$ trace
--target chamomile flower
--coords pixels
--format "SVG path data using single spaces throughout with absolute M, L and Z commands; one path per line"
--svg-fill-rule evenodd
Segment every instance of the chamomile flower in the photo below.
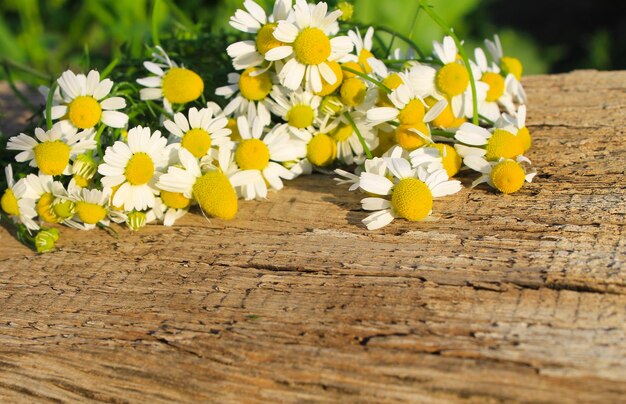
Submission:
M 362 37 L 358 28 L 348 31 L 348 35 L 354 44 L 355 46 L 356 55 L 348 55 L 342 59 L 342 62 L 355 62 L 361 65 L 366 73 L 368 74 L 372 72 L 372 68 L 369 61 L 370 59 L 375 57 L 371 51 L 373 43 L 374 28 L 369 26 L 364 37 Z
M 454 145 L 460 156 L 464 158 L 470 155 L 484 156 L 489 161 L 499 160 L 501 158 L 513 158 L 523 154 L 524 149 L 523 147 L 522 138 L 517 136 L 517 129 L 511 125 L 504 128 L 495 128 L 492 132 L 479 126 L 469 123 L 465 123 L 460 126 L 455 135 L 455 139 L 462 143 Z
M 294 140 L 287 131 L 281 130 L 279 125 L 268 133 L 264 133 L 264 126 L 256 119 L 250 123 L 244 116 L 238 118 L 238 127 L 243 141 L 238 143 L 234 151 L 234 159 L 238 167 L 247 174 L 251 171 L 256 173 L 256 178 L 248 177 L 249 181 L 241 185 L 241 181 L 237 181 L 236 189 L 239 195 L 248 200 L 267 197 L 268 186 L 273 189 L 280 190 L 283 186 L 282 179 L 290 180 L 295 178 L 295 174 L 285 167 L 282 163 L 296 161 L 306 155 L 305 145 L 302 141 Z
M 495 35 L 493 41 L 489 40 L 485 40 L 485 44 L 494 61 L 500 68 L 505 78 L 505 88 L 515 97 L 516 101 L 522 104 L 527 104 L 527 99 L 526 94 L 521 83 L 521 79 L 523 71 L 523 66 L 520 60 L 514 57 L 504 56 L 503 49 L 498 35 Z
M 506 158 L 501 158 L 496 161 L 487 161 L 483 156 L 471 155 L 464 158 L 464 163 L 470 168 L 481 173 L 481 177 L 473 182 L 472 187 L 485 183 L 503 193 L 508 194 L 516 192 L 523 186 L 524 182 L 531 182 L 536 174 L 536 170 L 530 167 L 531 161 L 522 155 L 518 156 L 514 159 Z
M 318 117 L 318 111 L 322 98 L 304 90 L 294 91 L 289 91 L 277 88 L 272 94 L 272 112 L 284 120 L 287 124 L 291 133 L 299 138 L 305 139 L 313 129 L 313 125 Z
M 71 162 L 77 155 L 96 148 L 95 133 L 94 129 L 88 129 L 84 131 L 64 134 L 61 124 L 57 123 L 47 132 L 40 128 L 35 128 L 35 138 L 22 133 L 17 136 L 10 138 L 7 145 L 7 149 L 21 151 L 15 156 L 16 161 L 21 162 L 29 161 L 29 166 L 39 168 L 40 172 L 47 175 L 70 175 Z
M 11 217 L 13 221 L 24 224 L 29 232 L 38 230 L 39 226 L 33 220 L 37 215 L 35 208 L 35 200 L 31 198 L 26 197 L 29 192 L 28 186 L 25 179 L 21 179 L 15 183 L 13 176 L 12 166 L 8 165 L 5 169 L 5 173 L 7 184 L 7 188 L 0 199 L 0 206 L 5 213 Z
M 109 79 L 100 80 L 100 73 L 92 69 L 87 76 L 80 74 L 76 74 L 67 69 L 57 81 L 59 87 L 55 93 L 54 104 L 51 109 L 51 118 L 55 120 L 60 119 L 60 124 L 64 133 L 71 135 L 81 130 L 92 129 L 101 123 L 114 128 L 124 128 L 128 122 L 128 116 L 119 110 L 126 107 L 126 103 L 123 97 L 109 97 L 114 83 Z
M 162 222 L 164 226 L 170 226 L 174 225 L 176 221 L 186 215 L 191 205 L 191 199 L 184 197 L 181 193 L 177 193 L 166 191 L 161 191 L 161 195 L 155 198 L 155 205 L 152 209 L 157 219 Z
M 157 187 L 162 190 L 161 202 L 168 208 L 164 215 L 162 206 L 157 214 L 172 222 L 182 215 L 181 210 L 187 209 L 193 198 L 199 205 L 205 214 L 225 220 L 234 219 L 238 209 L 237 195 L 229 178 L 220 167 L 216 167 L 203 173 L 197 159 L 185 149 L 181 148 L 178 152 L 181 165 L 169 166 L 167 173 L 160 176 Z M 169 218 L 164 216 L 170 213 Z
M 70 196 L 75 204 L 75 209 L 76 213 L 74 218 L 75 228 L 83 230 L 93 230 L 97 225 L 108 226 L 111 220 L 117 223 L 124 223 L 128 217 L 123 213 L 110 208 L 109 201 L 111 194 L 111 188 L 97 189 L 89 189 L 76 187 L 70 190 Z
M 306 145 L 306 156 L 289 169 L 298 176 L 303 174 L 308 175 L 312 173 L 315 166 L 321 168 L 330 166 L 335 162 L 337 155 L 337 142 L 328 131 L 330 129 L 326 128 L 328 132 L 316 131 L 314 133 L 304 130 L 298 138 Z M 287 130 L 286 125 L 281 125 L 274 130 Z
M 158 192 L 155 186 L 159 171 L 166 167 L 169 159 L 168 150 L 166 146 L 167 140 L 161 136 L 160 131 L 151 132 L 150 128 L 138 126 L 129 130 L 127 142 L 117 141 L 111 146 L 107 148 L 103 159 L 104 163 L 99 166 L 98 171 L 103 176 L 102 180 L 103 186 L 111 188 L 116 187 L 112 201 L 112 206 L 123 207 L 127 211 L 136 210 L 140 211 L 154 206 L 155 196 Z
M 261 65 L 266 60 L 265 55 L 273 49 L 282 45 L 280 41 L 275 38 L 273 34 L 275 29 L 280 21 L 289 19 L 292 12 L 292 0 L 276 0 L 274 6 L 272 14 L 268 16 L 262 7 L 252 0 L 244 0 L 244 6 L 245 10 L 238 9 L 230 19 L 230 25 L 237 30 L 255 35 L 255 40 L 246 40 L 234 43 L 227 47 L 227 54 L 233 59 L 233 67 L 237 70 L 242 70 Z
M 499 128 L 506 128 L 512 126 L 517 128 L 517 136 L 521 139 L 523 146 L 524 152 L 528 151 L 532 145 L 532 140 L 529 129 L 526 125 L 526 105 L 520 105 L 514 117 L 505 113 L 495 122 L 495 126 Z
M 410 153 L 410 160 L 413 167 L 424 166 L 429 173 L 444 168 L 449 177 L 452 177 L 458 173 L 462 164 L 462 160 L 455 148 L 450 145 L 442 143 L 434 143 L 427 146 L 416 149 Z
M 364 113 L 357 111 L 352 111 L 350 114 L 355 126 L 342 114 L 333 120 L 328 120 L 329 124 L 323 123 L 320 131 L 328 133 L 335 140 L 337 148 L 337 159 L 348 165 L 362 163 L 365 159 L 365 151 L 354 126 L 357 128 L 367 146 L 371 151 L 378 147 L 379 141 L 378 137 L 374 129 L 367 119 Z
M 75 212 L 75 207 L 74 203 L 66 198 L 68 194 L 62 183 L 58 181 L 54 181 L 52 176 L 41 174 L 37 175 L 33 174 L 29 174 L 25 179 L 29 190 L 27 196 L 36 202 L 36 211 L 40 220 L 50 223 L 60 223 L 71 219 Z
M 152 55 L 159 63 L 148 61 L 144 61 L 144 67 L 155 76 L 137 79 L 137 83 L 148 88 L 140 89 L 140 100 L 154 100 L 163 99 L 164 107 L 168 112 L 172 113 L 172 104 L 185 104 L 199 98 L 202 94 L 204 90 L 204 83 L 201 77 L 195 72 L 184 67 L 180 67 L 173 61 L 169 57 L 161 47 L 157 45 L 156 50 Z
M 332 37 L 338 30 L 337 18 L 341 15 L 342 11 L 336 10 L 327 14 L 327 4 L 323 2 L 311 6 L 304 0 L 296 0 L 294 12 L 295 21 L 280 21 L 273 34 L 275 38 L 284 44 L 274 48 L 267 52 L 265 58 L 272 61 L 290 58 L 280 70 L 279 77 L 282 84 L 292 90 L 297 90 L 305 79 L 306 89 L 319 93 L 322 89 L 322 78 L 328 83 L 332 85 L 339 79 L 327 62 L 339 60 L 353 49 L 353 44 L 349 37 L 345 36 Z
M 499 105 L 503 106 L 508 113 L 513 113 L 515 109 L 513 101 L 513 96 L 509 92 L 505 84 L 505 79 L 500 73 L 500 69 L 495 63 L 489 64 L 483 50 L 479 48 L 475 48 L 475 54 L 476 66 L 480 73 L 479 81 L 488 84 L 489 88 L 486 94 L 485 99 L 480 101 L 479 108 L 479 113 L 490 120 L 495 121 L 500 115 L 500 110 Z
M 460 182 L 455 180 L 450 181 L 445 170 L 441 169 L 430 173 L 422 166 L 414 170 L 405 158 L 384 158 L 391 180 L 386 176 L 365 172 L 361 174 L 359 185 L 362 190 L 371 194 L 390 197 L 390 199 L 379 197 L 367 197 L 361 201 L 363 210 L 376 211 L 362 221 L 370 231 L 384 227 L 396 218 L 403 218 L 410 221 L 422 221 L 432 213 L 433 198 L 454 194 L 462 188 Z
M 173 120 L 166 120 L 163 124 L 166 129 L 175 137 L 180 139 L 181 146 L 189 151 L 197 158 L 201 158 L 207 154 L 211 148 L 218 147 L 231 142 L 229 136 L 231 131 L 225 127 L 228 123 L 228 119 L 224 117 L 213 118 L 212 111 L 207 108 L 197 110 L 195 107 L 188 110 L 188 117 L 181 113 L 176 113 Z
M 268 71 L 262 72 L 256 67 L 250 67 L 241 74 L 233 73 L 228 74 L 228 81 L 229 85 L 217 88 L 215 94 L 231 99 L 224 109 L 223 113 L 228 116 L 234 115 L 258 115 L 259 119 L 267 126 L 271 120 L 270 110 L 271 104 L 269 97 L 268 97 L 275 87 L 273 83 L 272 72 Z

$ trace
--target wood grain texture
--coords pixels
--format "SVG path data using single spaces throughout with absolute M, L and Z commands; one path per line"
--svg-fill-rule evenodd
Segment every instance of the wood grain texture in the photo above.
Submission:
M 527 77 L 524 82 L 530 98 L 528 123 L 535 143 L 529 155 L 540 172 L 535 181 L 513 196 L 498 195 L 485 188 L 467 190 L 434 203 L 436 221 L 416 224 L 398 221 L 380 231 L 368 232 L 359 222 L 367 214 L 359 209 L 359 197 L 322 176 L 299 178 L 264 202 L 244 202 L 235 221 L 205 220 L 199 213 L 188 215 L 171 229 L 153 225 L 135 234 L 121 228 L 119 240 L 99 231 L 87 233 L 63 229 L 59 252 L 37 256 L 18 244 L 5 229 L 0 229 L 0 397 L 7 402 L 36 401 L 172 402 L 212 401 L 471 402 L 618 402 L 626 396 L 626 275 L 625 264 L 626 72 L 581 71 L 563 75 Z

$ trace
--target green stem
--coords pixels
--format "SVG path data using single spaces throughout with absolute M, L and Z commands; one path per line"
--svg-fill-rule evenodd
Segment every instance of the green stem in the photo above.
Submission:
M 449 132 L 442 130 L 432 129 L 431 132 L 432 135 L 435 135 L 450 138 L 454 138 L 455 134 L 454 132 Z
M 95 137 L 95 140 L 97 144 L 97 148 L 98 154 L 99 157 L 103 157 L 101 140 L 101 136 L 105 128 L 105 126 L 103 123 L 98 130 L 98 131 Z
M 371 77 L 370 76 L 359 71 L 342 65 L 341 67 L 343 71 L 344 70 L 354 74 L 364 79 L 373 83 L 388 94 L 389 94 L 393 91 L 390 89 L 381 82 Z
M 412 48 L 416 51 L 420 58 L 424 58 L 425 56 L 424 54 L 415 42 L 413 41 L 408 37 L 398 33 L 390 29 L 383 27 L 374 27 L 376 31 L 377 30 L 393 35 L 398 38 L 402 40 L 406 43 Z
M 102 80 L 108 76 L 117 65 L 120 61 L 119 58 L 116 58 L 110 62 L 105 68 L 100 75 L 100 79 Z
M 473 116 L 472 120 L 473 124 L 478 125 L 479 121 L 477 102 L 477 98 L 476 85 L 468 58 L 460 40 L 451 28 L 433 11 L 431 6 L 426 5 L 423 0 L 418 0 L 421 8 L 455 41 L 456 45 L 467 70 L 471 87 L 473 108 Z
M 492 126 L 495 124 L 494 121 L 493 121 L 486 117 L 480 114 L 479 113 L 479 118 L 484 121 L 488 124 Z
M 57 86 L 56 82 L 52 82 L 49 89 L 46 106 L 46 119 L 48 130 L 52 129 L 53 124 L 52 123 L 51 110 L 55 91 Z
M 156 14 L 157 16 L 157 8 L 160 2 L 160 0 L 153 0 L 153 5 L 151 19 L 151 25 L 153 44 L 156 46 L 160 46 L 160 41 L 158 31 L 158 24 Z
M 47 82 L 53 80 L 52 76 L 40 72 L 28 66 L 12 61 L 8 59 L 3 59 L 2 63 L 8 66 L 29 74 L 33 76 L 44 80 Z
M 343 115 L 344 115 L 349 122 L 355 132 L 356 133 L 368 159 L 372 159 L 372 155 L 370 150 L 365 141 L 357 126 L 352 117 L 348 111 L 345 111 Z

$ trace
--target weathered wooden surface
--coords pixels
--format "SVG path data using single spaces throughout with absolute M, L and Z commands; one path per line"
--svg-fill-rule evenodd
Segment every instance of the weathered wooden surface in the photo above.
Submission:
M 359 222 L 367 214 L 358 209 L 358 197 L 321 175 L 298 179 L 264 202 L 243 203 L 236 221 L 226 223 L 190 214 L 172 229 L 153 225 L 135 234 L 122 230 L 118 241 L 103 232 L 62 231 L 61 251 L 38 257 L 19 245 L 5 229 L 0 230 L 0 393 L 4 401 L 56 400 L 149 401 L 404 401 L 469 401 L 618 402 L 626 396 L 626 355 L 625 184 L 626 72 L 586 72 L 525 78 L 530 100 L 528 123 L 535 140 L 529 156 L 541 172 L 535 182 L 513 196 L 497 195 L 484 188 L 467 190 L 434 204 L 438 221 L 415 224 L 398 221 L 378 232 L 367 232 Z

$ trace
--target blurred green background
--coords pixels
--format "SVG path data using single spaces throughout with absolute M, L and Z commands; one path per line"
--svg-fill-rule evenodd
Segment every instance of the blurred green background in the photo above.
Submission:
M 437 11 L 471 47 L 481 44 L 483 38 L 500 33 L 506 54 L 520 58 L 525 65 L 525 74 L 560 72 L 581 68 L 626 69 L 626 13 L 616 11 L 612 2 L 572 0 L 566 2 L 553 0 L 514 2 L 503 0 L 431 0 Z M 46 77 L 56 76 L 68 67 L 81 68 L 88 66 L 102 69 L 122 51 L 141 58 L 151 41 L 152 19 L 154 0 L 1 0 L 0 5 L 0 57 L 9 67 L 14 78 L 32 83 L 47 81 Z M 162 37 L 175 30 L 191 37 L 203 31 L 234 32 L 228 25 L 228 17 L 242 4 L 243 0 L 158 0 L 155 15 L 156 28 Z M 423 49 L 430 50 L 431 40 L 441 38 L 441 31 L 422 12 L 411 34 L 411 25 L 418 3 L 413 0 L 354 0 L 356 21 L 389 27 L 411 36 Z M 273 0 L 257 0 L 268 9 Z M 6 79 L 7 70 L 1 69 L 0 80 Z M 28 68 L 34 69 L 29 73 L 23 73 Z

